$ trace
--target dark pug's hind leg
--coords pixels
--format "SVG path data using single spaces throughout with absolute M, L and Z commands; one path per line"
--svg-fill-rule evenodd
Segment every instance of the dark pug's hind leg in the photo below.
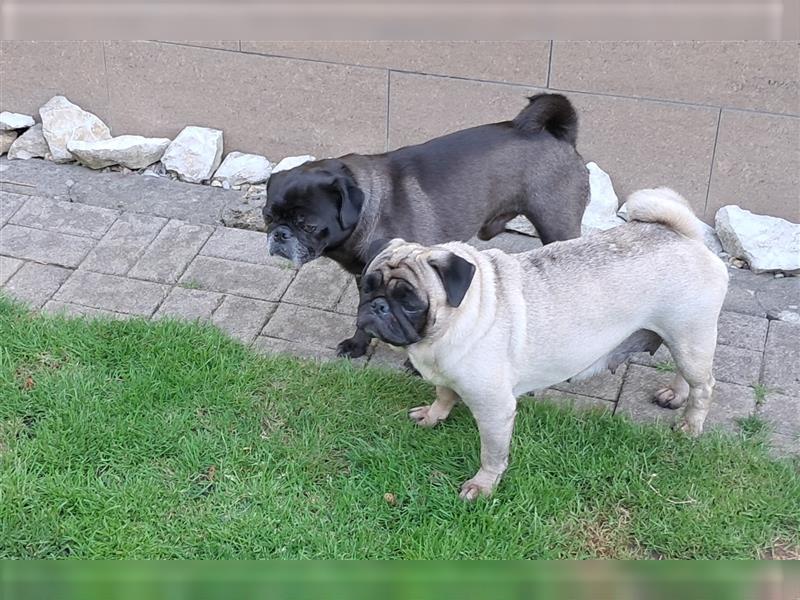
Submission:
M 477 235 L 478 239 L 484 241 L 488 241 L 502 232 L 503 232 L 506 225 L 510 220 L 517 216 L 516 211 L 498 215 L 493 217 L 488 221 L 482 225 Z
M 337 356 L 352 359 L 361 357 L 365 355 L 369 347 L 372 337 L 366 332 L 359 328 L 352 337 L 344 340 L 337 345 Z

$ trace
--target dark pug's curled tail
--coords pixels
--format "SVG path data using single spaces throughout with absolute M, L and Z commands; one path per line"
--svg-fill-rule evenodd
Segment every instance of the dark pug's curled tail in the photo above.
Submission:
M 546 94 L 542 93 L 529 97 L 529 105 L 525 108 L 513 119 L 512 124 L 516 129 L 528 133 L 538 133 L 544 129 L 558 139 L 566 141 L 575 147 L 577 136 L 578 120 L 577 115 L 571 103 L 565 96 L 558 94 Z

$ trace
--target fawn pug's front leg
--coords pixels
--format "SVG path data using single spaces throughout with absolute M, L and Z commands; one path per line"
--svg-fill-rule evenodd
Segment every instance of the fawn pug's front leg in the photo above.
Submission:
M 440 386 L 436 386 L 436 391 L 437 399 L 430 405 L 425 405 L 413 408 L 409 412 L 409 418 L 421 427 L 432 427 L 445 420 L 459 399 L 458 395 L 452 390 L 448 388 Z
M 490 495 L 499 482 L 508 465 L 508 458 L 516 411 L 516 398 L 510 390 L 505 392 L 496 391 L 478 396 L 463 396 L 463 400 L 473 414 L 479 430 L 481 442 L 481 466 L 477 473 L 461 486 L 460 496 L 463 500 L 472 501 L 480 495 Z

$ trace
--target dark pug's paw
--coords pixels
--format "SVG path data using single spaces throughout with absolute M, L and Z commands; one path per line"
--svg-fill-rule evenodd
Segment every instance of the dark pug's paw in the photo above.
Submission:
M 337 356 L 340 357 L 353 359 L 361 357 L 365 355 L 369 346 L 369 337 L 365 340 L 357 335 L 344 340 L 337 345 Z

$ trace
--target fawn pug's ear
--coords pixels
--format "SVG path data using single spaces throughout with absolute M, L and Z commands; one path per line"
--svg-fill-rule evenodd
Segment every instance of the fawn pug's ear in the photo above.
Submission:
M 452 307 L 458 307 L 466 294 L 473 278 L 476 268 L 472 263 L 452 252 L 447 252 L 431 258 L 427 261 L 436 272 L 444 288 L 448 305 Z

